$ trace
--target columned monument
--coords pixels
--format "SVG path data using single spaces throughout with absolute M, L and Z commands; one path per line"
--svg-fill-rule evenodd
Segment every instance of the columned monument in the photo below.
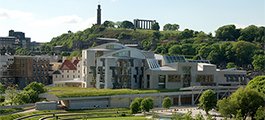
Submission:
M 97 11 L 97 25 L 101 25 L 101 8 L 99 7 L 101 7 L 99 3 Z
M 148 20 L 134 19 L 134 27 L 137 29 L 151 29 L 153 24 L 157 23 L 156 22 L 156 20 Z

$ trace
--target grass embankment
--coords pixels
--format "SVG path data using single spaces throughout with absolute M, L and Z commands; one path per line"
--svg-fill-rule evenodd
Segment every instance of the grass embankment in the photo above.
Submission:
M 138 89 L 140 90 L 128 89 L 102 89 L 90 88 L 86 88 L 68 87 L 47 87 L 49 91 L 49 93 L 55 95 L 60 98 L 73 97 L 80 97 L 97 96 L 108 96 L 115 95 L 132 94 L 139 94 L 152 93 L 169 92 L 176 92 L 179 90 L 146 90 Z
M 42 111 L 38 111 L 29 113 L 17 114 L 12 114 L 8 115 L 0 116 L 0 120 L 12 120 L 23 117 L 32 115 L 41 114 L 45 114 L 46 112 L 46 115 L 39 115 L 28 118 L 27 119 L 33 120 L 37 120 L 43 117 L 52 116 L 53 116 L 54 112 L 56 117 L 57 116 L 61 119 L 82 119 L 87 120 L 85 119 L 104 120 L 111 120 L 113 119 L 122 120 L 126 119 L 131 120 L 145 120 L 144 116 L 136 117 L 131 114 L 129 109 L 127 108 L 115 108 L 111 109 L 99 109 L 81 110 L 74 110 L 66 111 L 58 110 Z M 63 115 L 68 115 L 66 114 L 71 114 L 71 116 L 65 116 Z M 62 112 L 59 114 L 55 114 L 59 112 Z M 82 113 L 83 115 L 79 114 Z

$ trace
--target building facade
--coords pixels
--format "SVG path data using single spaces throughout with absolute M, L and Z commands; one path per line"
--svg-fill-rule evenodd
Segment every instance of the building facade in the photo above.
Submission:
M 71 60 L 64 60 L 62 64 L 60 65 L 59 69 L 54 71 L 53 74 L 53 82 L 54 86 L 59 86 L 64 87 L 62 86 L 77 87 L 85 87 L 85 83 L 82 81 L 81 80 L 81 69 L 82 69 L 81 65 L 81 61 L 78 59 L 75 59 Z
M 49 77 L 49 59 L 44 57 L 23 56 L 9 56 L 11 57 L 7 58 L 10 63 L 8 66 L 8 68 L 6 74 L 8 76 L 5 76 L 5 74 L 1 77 L 0 82 L 6 85 L 18 85 L 19 88 L 23 88 L 32 82 L 38 82 L 42 83 L 46 85 L 51 84 L 51 81 Z M 4 71 L 0 70 L 2 71 L 0 72 L 6 72 Z M 1 58 L 3 58 L 2 55 Z
M 117 43 L 109 43 L 98 46 L 82 51 L 82 74 L 81 79 L 86 83 L 86 87 L 107 88 L 118 89 L 116 88 L 147 89 L 177 89 L 185 87 L 196 86 L 234 86 L 248 83 L 246 77 L 246 71 L 236 70 L 232 69 L 222 70 L 216 68 L 216 65 L 212 64 L 208 61 L 198 60 L 188 60 L 183 56 L 168 56 L 156 55 L 152 52 L 144 51 L 133 48 L 127 47 L 121 44 Z

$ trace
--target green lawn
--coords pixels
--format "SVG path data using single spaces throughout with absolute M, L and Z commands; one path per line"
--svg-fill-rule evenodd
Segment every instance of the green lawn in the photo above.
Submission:
M 144 117 L 135 117 L 131 114 L 129 109 L 127 108 L 113 108 L 111 109 L 99 109 L 81 110 L 73 110 L 65 111 L 59 110 L 41 111 L 37 111 L 29 113 L 19 114 L 12 114 L 8 115 L 0 116 L 0 120 L 12 120 L 17 118 L 31 115 L 36 114 L 41 114 L 46 113 L 49 115 L 43 115 L 35 116 L 31 118 L 29 118 L 27 119 L 33 120 L 37 120 L 45 116 L 53 116 L 53 114 L 54 112 L 56 116 L 59 116 L 59 118 L 64 119 L 100 119 L 98 120 L 103 119 L 110 120 L 116 118 L 122 119 L 125 118 L 130 120 L 134 120 L 140 118 L 138 119 L 143 120 Z M 62 116 L 65 114 L 76 114 L 72 116 Z M 57 114 L 56 114 L 58 112 L 63 112 L 65 113 Z M 81 114 L 83 115 L 80 115 Z M 136 119 L 133 119 L 134 118 Z
M 102 89 L 90 88 L 86 88 L 68 87 L 47 87 L 47 88 L 49 91 L 49 93 L 55 95 L 60 98 L 73 97 L 78 97 L 95 96 L 105 96 L 114 95 L 131 94 L 138 94 L 151 93 L 168 92 L 175 92 L 179 90 L 145 90 L 140 89 L 142 90 L 136 89 L 138 90 L 130 89 Z
M 143 117 L 135 116 L 132 116 L 128 117 L 116 117 L 102 118 L 94 118 L 88 120 L 147 120 L 147 118 Z

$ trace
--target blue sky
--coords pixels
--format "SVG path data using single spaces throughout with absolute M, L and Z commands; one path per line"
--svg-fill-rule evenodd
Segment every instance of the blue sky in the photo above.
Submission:
M 229 24 L 234 24 L 239 28 L 243 28 L 249 25 L 265 26 L 265 0 L 0 0 L 0 36 L 8 36 L 8 30 L 13 29 L 16 31 L 22 31 L 26 33 L 26 36 L 31 37 L 33 41 L 45 42 L 49 41 L 54 37 L 58 36 L 70 30 L 74 32 L 86 29 L 96 22 L 96 13 L 97 5 L 100 1 L 102 8 L 102 21 L 108 20 L 115 21 L 119 21 L 128 20 L 132 21 L 137 18 L 142 19 L 154 19 L 158 21 L 161 27 L 167 23 L 175 23 L 180 25 L 180 30 L 187 28 L 199 31 L 203 31 L 207 33 L 215 31 L 218 27 Z

